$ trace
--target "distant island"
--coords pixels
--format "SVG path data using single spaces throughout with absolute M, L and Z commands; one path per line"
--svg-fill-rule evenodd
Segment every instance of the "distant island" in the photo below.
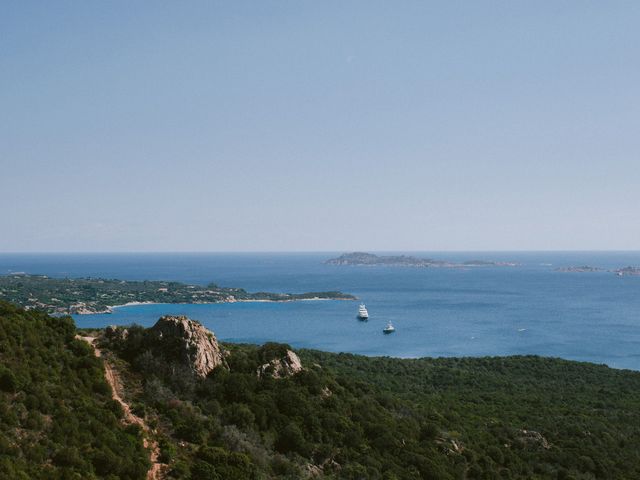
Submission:
M 626 267 L 615 270 L 613 272 L 619 276 L 640 276 L 640 267 L 636 267 L 628 266 Z
M 508 266 L 517 266 L 517 263 L 479 260 L 466 261 L 461 263 L 403 255 L 381 256 L 369 253 L 361 252 L 354 252 L 344 254 L 338 257 L 327 260 L 325 264 L 346 266 L 382 266 L 405 267 L 429 267 L 450 268 L 473 267 Z
M 576 266 L 560 267 L 555 269 L 555 271 L 562 272 L 572 272 L 585 273 L 600 272 L 604 272 L 609 271 L 602 268 L 585 265 L 581 266 Z
M 29 310 L 36 309 L 58 314 L 82 314 L 111 313 L 113 307 L 144 303 L 169 303 L 173 304 L 186 303 L 194 304 L 257 301 L 284 302 L 288 301 L 328 299 L 333 300 L 355 300 L 355 296 L 337 291 L 311 292 L 297 294 L 260 292 L 250 293 L 241 288 L 228 288 L 220 287 L 213 283 L 204 286 L 168 281 L 131 281 L 95 278 L 53 278 L 42 275 L 31 275 L 20 273 L 0 277 L 0 299 L 19 305 Z
M 559 272 L 580 273 L 607 272 L 616 274 L 618 276 L 640 276 L 640 267 L 627 266 L 627 267 L 616 269 L 611 270 L 592 266 L 585 265 L 581 266 L 577 266 L 559 267 L 554 270 Z

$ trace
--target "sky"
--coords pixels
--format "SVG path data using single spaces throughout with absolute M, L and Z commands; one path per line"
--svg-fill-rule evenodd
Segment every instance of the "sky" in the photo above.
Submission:
M 173 251 L 329 251 L 548 250 L 640 250 L 640 1 L 561 1 L 277 1 L 103 2 L 1 1 L 0 6 L 0 252 Z

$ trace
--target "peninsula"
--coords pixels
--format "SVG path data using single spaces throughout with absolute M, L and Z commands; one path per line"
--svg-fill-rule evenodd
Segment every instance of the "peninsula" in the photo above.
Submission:
M 355 296 L 336 291 L 293 293 L 248 292 L 241 288 L 224 288 L 212 283 L 205 286 L 169 281 L 131 281 L 96 278 L 53 278 L 42 275 L 13 274 L 0 277 L 0 300 L 8 301 L 28 309 L 36 309 L 55 314 L 82 314 L 111 313 L 113 307 L 141 303 L 227 303 L 247 301 L 261 301 L 284 302 L 288 301 L 326 299 L 337 300 L 355 300 Z
M 404 255 L 399 255 L 381 256 L 369 253 L 361 252 L 354 252 L 344 254 L 338 257 L 327 260 L 324 264 L 346 266 L 381 266 L 404 267 L 419 267 L 423 268 L 428 267 L 451 268 L 478 267 L 517 266 L 517 263 L 507 262 L 501 262 L 478 260 L 465 261 L 461 263 Z

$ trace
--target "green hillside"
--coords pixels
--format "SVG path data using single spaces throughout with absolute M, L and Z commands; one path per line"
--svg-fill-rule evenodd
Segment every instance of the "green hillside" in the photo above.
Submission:
M 124 427 L 119 420 L 122 414 L 120 406 L 111 400 L 110 390 L 105 380 L 101 361 L 94 356 L 92 348 L 85 342 L 74 339 L 76 331 L 71 318 L 53 318 L 42 313 L 28 312 L 0 301 L 0 479 L 91 479 L 98 478 L 144 480 L 148 466 L 148 453 L 143 449 L 140 432 L 134 427 Z
M 640 479 L 640 373 L 610 369 L 604 366 L 536 357 L 409 360 L 299 351 L 305 370 L 293 376 L 277 379 L 255 375 L 259 366 L 286 351 L 286 346 L 270 344 L 263 347 L 227 344 L 229 369 L 219 368 L 205 379 L 198 379 L 167 362 L 172 350 L 163 353 L 150 344 L 149 331 L 135 326 L 125 340 L 110 344 L 130 373 L 131 398 L 153 423 L 161 426 L 165 460 L 171 464 L 173 478 L 208 479 L 320 478 L 359 479 Z
M 102 352 L 124 382 L 124 399 L 155 433 L 167 477 L 196 480 L 295 479 L 553 479 L 640 479 L 640 373 L 584 363 L 534 357 L 405 360 L 299 350 L 304 370 L 276 379 L 258 368 L 286 354 L 287 345 L 269 344 L 262 346 L 227 344 L 224 364 L 202 379 L 178 361 L 180 349 L 176 339 L 163 337 L 161 342 L 143 327 L 130 327 L 125 335 L 114 333 L 100 341 Z M 142 435 L 138 427 L 123 427 L 121 407 L 111 399 L 101 363 L 87 343 L 73 339 L 77 332 L 70 318 L 55 318 L 0 303 L 0 479 L 144 479 L 149 465 L 148 452 L 142 448 Z

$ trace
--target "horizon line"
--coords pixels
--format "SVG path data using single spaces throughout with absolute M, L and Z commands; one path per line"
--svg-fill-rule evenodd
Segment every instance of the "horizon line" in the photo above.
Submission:
M 393 250 L 371 249 L 344 249 L 340 250 L 154 250 L 140 251 L 136 250 L 72 251 L 0 251 L 0 255 L 50 255 L 111 254 L 326 254 L 362 252 L 371 253 L 575 253 L 640 253 L 640 249 L 502 249 L 473 249 L 465 250 L 461 249 L 441 250 Z

